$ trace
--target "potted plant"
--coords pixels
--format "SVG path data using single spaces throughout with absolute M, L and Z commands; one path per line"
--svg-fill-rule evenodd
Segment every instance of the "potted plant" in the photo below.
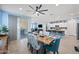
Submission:
M 8 30 L 7 26 L 2 26 L 2 33 L 3 33 L 7 34 L 8 32 Z

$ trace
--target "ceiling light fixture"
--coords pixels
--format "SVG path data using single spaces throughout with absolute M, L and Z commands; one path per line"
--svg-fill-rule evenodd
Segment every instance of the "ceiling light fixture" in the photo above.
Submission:
M 37 12 L 33 15 L 39 16 L 39 12 Z
M 59 6 L 59 4 L 56 4 L 56 6 Z
M 34 9 L 30 4 L 29 7 L 35 12 L 32 14 L 37 14 L 35 15 L 39 16 L 39 14 L 45 15 L 45 13 L 44 12 L 49 10 L 47 9 L 40 9 L 42 8 L 42 4 L 38 5 L 40 6 L 36 6 Z
M 23 8 L 19 8 L 20 11 L 24 9 Z

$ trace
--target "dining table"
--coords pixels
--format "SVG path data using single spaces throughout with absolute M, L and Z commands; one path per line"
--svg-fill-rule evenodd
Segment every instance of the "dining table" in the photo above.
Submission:
M 4 35 L 0 34 L 0 53 L 7 53 L 8 47 L 8 35 Z
M 41 50 L 42 48 L 41 52 L 45 54 L 47 53 L 46 48 L 44 48 L 44 45 L 50 45 L 54 40 L 52 37 L 44 35 L 40 36 L 41 35 L 37 35 L 38 40 L 37 38 L 39 45 L 40 43 L 42 47 Z
M 52 43 L 54 39 L 51 37 L 44 35 L 42 36 L 38 36 L 38 41 L 44 44 L 50 45 L 51 41 Z
M 61 37 L 60 35 L 43 35 L 42 33 L 42 35 L 35 33 L 33 34 L 35 34 L 37 38 L 38 44 L 40 44 L 42 50 L 41 50 L 45 55 L 47 52 L 47 50 L 45 46 L 48 45 L 46 46 L 50 46 L 53 42 L 54 44 L 55 40 Z

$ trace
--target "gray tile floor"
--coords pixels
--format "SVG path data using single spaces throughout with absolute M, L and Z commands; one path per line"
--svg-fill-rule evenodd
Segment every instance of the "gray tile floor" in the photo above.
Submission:
M 27 38 L 20 40 L 15 40 L 10 42 L 8 48 L 8 54 L 31 54 L 27 47 Z M 65 36 L 61 41 L 59 49 L 59 53 L 62 54 L 78 54 L 79 52 L 76 52 L 74 49 L 75 44 L 76 46 L 76 41 L 77 41 L 75 37 L 73 36 Z M 51 52 L 50 51 L 50 53 L 51 53 Z

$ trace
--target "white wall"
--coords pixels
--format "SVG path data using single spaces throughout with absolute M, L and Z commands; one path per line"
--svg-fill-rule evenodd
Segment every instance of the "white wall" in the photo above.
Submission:
M 54 18 L 49 16 L 50 15 L 42 15 L 38 16 L 33 16 L 32 19 L 33 22 L 41 23 L 45 23 L 45 24 L 51 21 L 54 21 Z
M 67 35 L 72 35 L 76 36 L 76 28 L 77 30 L 76 26 L 77 22 L 76 24 L 76 19 L 72 19 L 68 21 L 67 24 Z

